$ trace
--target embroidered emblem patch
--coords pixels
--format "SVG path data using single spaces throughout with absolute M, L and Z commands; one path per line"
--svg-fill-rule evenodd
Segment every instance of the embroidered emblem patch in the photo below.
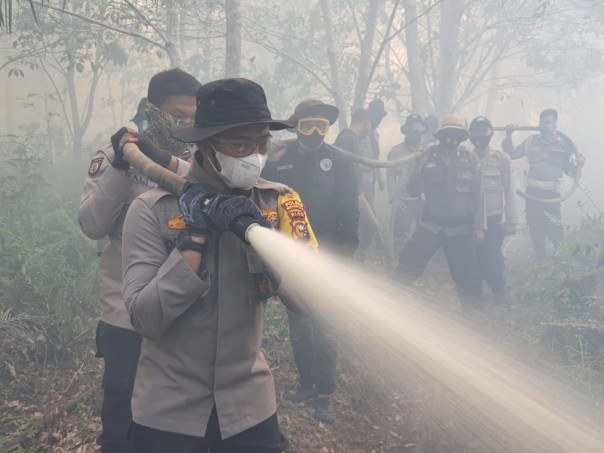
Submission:
M 278 218 L 278 212 L 267 208 L 265 208 L 261 210 L 261 212 L 266 219 L 272 224 L 276 223 L 276 222 Z
M 309 240 L 310 236 L 308 229 L 307 222 L 304 220 L 296 219 L 292 221 L 292 229 L 293 227 L 292 233 L 296 239 L 300 239 Z
M 88 172 L 89 175 L 92 176 L 98 172 L 100 168 L 104 158 L 103 157 L 99 157 L 99 158 L 92 159 Z
M 186 222 L 183 215 L 181 214 L 171 219 L 169 219 L 168 224 L 168 228 L 172 230 L 184 230 L 186 227 Z
M 320 167 L 323 171 L 327 172 L 327 171 L 331 170 L 332 166 L 333 166 L 333 162 L 331 159 L 327 158 L 320 160 Z
M 296 239 L 302 239 L 309 240 L 310 236 L 307 225 L 305 209 L 303 203 L 299 200 L 294 199 L 286 201 L 281 205 L 290 219 L 290 224 L 292 228 L 292 236 Z

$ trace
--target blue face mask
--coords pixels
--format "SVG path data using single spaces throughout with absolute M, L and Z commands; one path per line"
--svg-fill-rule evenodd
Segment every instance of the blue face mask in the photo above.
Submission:
M 552 142 L 556 140 L 557 136 L 557 121 L 552 123 L 540 123 L 539 127 L 542 142 Z

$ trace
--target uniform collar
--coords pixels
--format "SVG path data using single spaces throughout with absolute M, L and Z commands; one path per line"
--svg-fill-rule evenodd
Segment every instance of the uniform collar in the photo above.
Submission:
M 228 188 L 224 182 L 220 180 L 218 176 L 214 177 L 208 174 L 198 162 L 194 157 L 194 159 L 186 178 L 189 181 L 195 183 L 202 183 L 210 186 L 218 191 L 222 193 L 227 192 Z

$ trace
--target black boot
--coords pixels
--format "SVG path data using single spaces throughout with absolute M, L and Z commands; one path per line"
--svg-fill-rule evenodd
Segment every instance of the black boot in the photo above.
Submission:
M 315 407 L 314 418 L 326 424 L 330 425 L 334 423 L 336 418 L 335 404 L 331 395 L 325 395 L 323 396 L 317 396 L 315 403 Z

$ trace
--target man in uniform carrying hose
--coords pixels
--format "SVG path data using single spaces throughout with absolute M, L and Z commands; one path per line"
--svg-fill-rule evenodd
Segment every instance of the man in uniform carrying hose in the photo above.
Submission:
M 584 156 L 576 150 L 570 141 L 564 140 L 557 131 L 558 115 L 557 111 L 553 109 L 546 109 L 540 113 L 539 128 L 539 134 L 534 134 L 525 139 L 519 146 L 514 147 L 511 138 L 512 128 L 508 129 L 507 135 L 502 144 L 503 151 L 509 154 L 511 159 L 528 158 L 528 170 L 526 182 L 526 213 L 529 230 L 537 260 L 543 260 L 545 256 L 546 238 L 550 239 L 556 249 L 563 238 L 563 230 L 561 222 L 561 206 L 559 202 L 542 202 L 534 199 L 552 200 L 560 197 L 560 181 L 564 173 L 572 177 L 583 167 L 585 160 Z
M 123 223 L 130 204 L 139 195 L 156 186 L 129 164 L 118 147 L 119 140 L 128 130 L 123 128 L 111 137 L 112 145 L 96 152 L 90 164 L 81 199 L 78 216 L 82 231 L 93 240 L 107 236 L 108 240 L 102 249 L 99 270 L 101 293 L 101 316 L 96 335 L 97 357 L 103 358 L 104 364 L 103 382 L 103 400 L 101 412 L 102 432 L 97 441 L 101 447 L 101 453 L 128 453 L 132 451 L 129 442 L 129 434 L 132 421 L 130 402 L 142 337 L 133 330 L 122 299 L 122 278 L 121 259 Z M 196 106 L 195 95 L 200 84 L 193 76 L 179 69 L 174 69 L 154 74 L 149 83 L 147 108 L 149 125 L 145 134 L 140 135 L 139 147 L 153 160 L 166 168 L 184 175 L 190 166 L 180 158 L 187 147 L 167 139 L 170 127 L 191 122 L 194 118 Z
M 132 438 L 135 452 L 146 453 L 183 452 L 276 453 L 281 451 L 283 442 L 276 414 L 276 400 L 273 378 L 260 348 L 265 304 L 272 290 L 279 291 L 279 280 L 271 276 L 253 248 L 242 240 L 247 227 L 254 223 L 280 230 L 316 248 L 316 242 L 299 196 L 286 186 L 259 179 L 270 144 L 270 131 L 292 127 L 293 123 L 271 119 L 263 88 L 247 79 L 224 79 L 205 84 L 198 90 L 195 126 L 172 131 L 177 140 L 198 145 L 185 188 L 180 198 L 160 189 L 147 192 L 133 202 L 125 221 L 123 257 L 123 294 L 133 327 L 144 337 L 132 400 L 133 422 Z

